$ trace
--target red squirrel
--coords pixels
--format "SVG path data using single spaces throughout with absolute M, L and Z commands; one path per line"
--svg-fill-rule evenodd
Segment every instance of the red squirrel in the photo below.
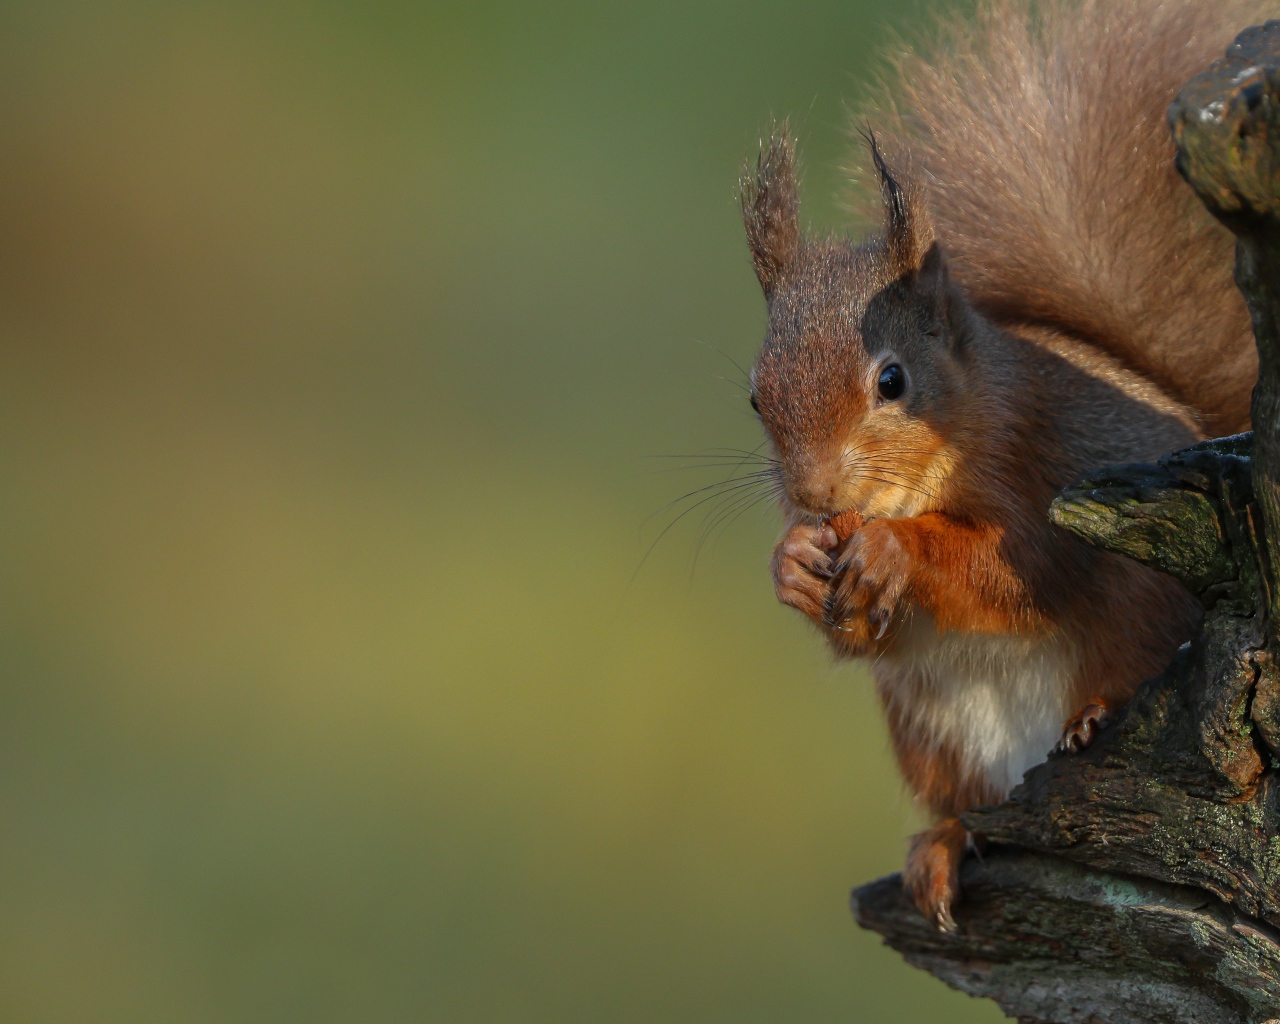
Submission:
M 1093 549 L 1047 520 L 1048 506 L 1060 489 L 1093 468 L 1152 459 L 1200 439 L 1247 429 L 1257 359 L 1244 302 L 1232 284 L 1233 242 L 1177 177 L 1164 111 L 1183 83 L 1221 54 L 1237 32 L 1277 6 L 1242 0 L 1048 0 L 985 0 L 974 19 L 952 22 L 930 57 L 907 50 L 864 132 L 875 175 L 881 232 L 861 242 L 806 236 L 799 227 L 794 145 L 783 126 L 742 179 L 741 198 L 749 249 L 768 307 L 767 336 L 750 376 L 751 399 L 770 441 L 787 523 L 771 564 L 778 598 L 811 618 L 840 656 L 868 659 L 902 773 L 936 822 L 911 840 L 903 882 L 928 920 L 950 931 L 967 835 L 957 816 L 972 806 L 999 802 L 1053 747 L 1078 752 L 1196 630 L 1202 609 L 1177 582 L 1134 562 Z

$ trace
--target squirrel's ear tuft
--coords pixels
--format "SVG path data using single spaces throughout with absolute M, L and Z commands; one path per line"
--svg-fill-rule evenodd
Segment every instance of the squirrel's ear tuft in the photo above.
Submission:
M 757 275 L 766 297 L 772 296 L 779 280 L 796 260 L 800 246 L 795 145 L 785 122 L 774 128 L 768 141 L 763 143 L 754 167 L 746 165 L 740 184 L 740 198 L 748 243 Z
M 912 178 L 895 173 L 885 160 L 873 131 L 868 127 L 862 133 L 869 150 L 879 183 L 884 210 L 886 244 L 895 269 L 902 275 L 919 269 L 934 241 L 933 232 L 921 191 Z

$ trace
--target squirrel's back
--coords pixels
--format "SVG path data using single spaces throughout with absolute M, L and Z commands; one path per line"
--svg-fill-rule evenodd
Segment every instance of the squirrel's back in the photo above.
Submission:
M 1248 428 L 1250 393 L 1258 371 L 1247 311 L 1232 279 L 1233 239 L 1205 210 L 1176 172 L 1165 112 L 1181 86 L 1222 54 L 1239 30 L 1280 12 L 1280 0 L 982 0 L 975 17 L 947 22 L 938 41 L 925 51 L 905 49 L 894 58 L 892 79 L 868 118 L 878 135 L 924 186 L 934 228 L 973 304 L 997 322 L 1053 325 L 1104 349 L 1196 411 L 1207 434 L 1224 434 Z

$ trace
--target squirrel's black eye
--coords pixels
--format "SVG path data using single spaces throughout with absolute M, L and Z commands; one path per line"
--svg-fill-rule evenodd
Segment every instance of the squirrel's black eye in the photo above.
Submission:
M 760 408 L 756 397 L 754 393 L 749 394 L 749 396 L 751 406 L 758 416 L 760 413 Z
M 894 401 L 901 397 L 906 389 L 906 376 L 901 366 L 897 364 L 890 364 L 882 370 L 878 379 L 878 392 L 881 398 L 886 401 Z

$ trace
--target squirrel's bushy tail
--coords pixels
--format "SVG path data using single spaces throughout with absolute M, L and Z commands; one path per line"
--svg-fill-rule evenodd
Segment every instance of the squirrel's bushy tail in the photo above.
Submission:
M 976 306 L 998 321 L 1052 323 L 1105 349 L 1198 412 L 1207 433 L 1226 433 L 1247 427 L 1249 396 L 1256 377 L 1256 354 L 1243 301 L 1232 282 L 1233 239 L 1211 218 L 1176 172 L 1165 111 L 1182 86 L 1221 55 L 1239 30 L 1280 13 L 1280 0 L 980 0 L 975 17 L 948 22 L 935 46 L 903 50 L 893 61 L 893 76 L 868 119 L 925 187 L 934 230 Z

